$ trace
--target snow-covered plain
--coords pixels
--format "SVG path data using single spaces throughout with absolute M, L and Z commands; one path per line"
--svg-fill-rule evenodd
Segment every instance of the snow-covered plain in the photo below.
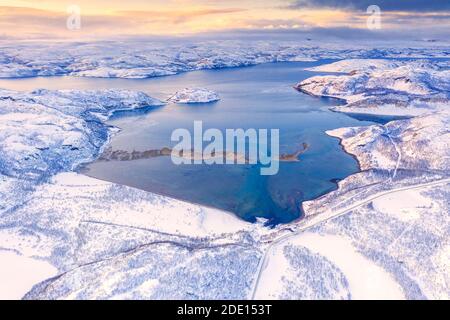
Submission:
M 57 275 L 57 269 L 48 262 L 35 259 L 23 256 L 11 251 L 0 251 L 0 261 L 3 261 L 0 265 L 0 300 L 16 300 L 20 299 L 37 283 Z
M 353 59 L 319 67 L 316 71 L 346 73 L 329 76 L 318 76 L 303 81 L 297 88 L 314 95 L 329 95 L 348 100 L 337 111 L 385 112 L 386 105 L 417 117 L 368 127 L 336 129 L 327 133 L 340 139 L 344 149 L 358 158 L 362 171 L 339 182 L 339 189 L 304 205 L 306 216 L 303 220 L 271 229 L 241 221 L 231 214 L 83 176 L 73 172 L 76 167 L 97 157 L 117 130 L 103 122 L 117 110 L 152 107 L 163 103 L 143 93 L 123 90 L 85 91 L 58 91 L 38 90 L 30 93 L 0 90 L 0 253 L 4 275 L 13 268 L 22 268 L 28 275 L 22 279 L 16 278 L 18 291 L 12 292 L 8 286 L 0 286 L 2 297 L 17 298 L 36 284 L 24 297 L 28 299 L 160 299 L 245 298 L 362 299 L 369 298 L 448 299 L 450 295 L 449 204 L 449 72 L 448 62 L 365 59 Z M 32 46 L 28 44 L 2 45 L 0 52 L 0 75 L 4 77 L 69 74 L 78 76 L 143 77 L 171 74 L 203 68 L 240 66 L 271 61 L 292 61 L 301 59 L 447 56 L 446 48 L 372 49 L 291 45 L 260 42 L 251 44 L 211 42 L 194 46 L 146 46 L 135 49 L 130 44 L 79 43 L 76 51 L 67 43 L 55 44 L 54 50 L 45 50 L 47 44 Z
M 250 232 L 259 226 L 245 223 L 227 213 L 205 208 L 127 187 L 101 181 L 72 173 L 63 173 L 55 176 L 49 183 L 39 186 L 26 205 L 3 219 L 2 238 L 13 239 L 4 244 L 15 246 L 20 252 L 49 261 L 59 269 L 59 276 L 35 288 L 28 294 L 27 298 L 49 299 L 60 298 L 93 299 L 143 298 L 177 298 L 184 299 L 245 297 L 249 291 L 250 283 L 261 253 L 253 243 L 257 232 Z

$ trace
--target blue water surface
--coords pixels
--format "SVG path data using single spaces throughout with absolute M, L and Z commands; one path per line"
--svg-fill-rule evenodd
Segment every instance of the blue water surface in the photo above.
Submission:
M 21 89 L 33 89 L 40 87 L 51 89 L 88 89 L 119 88 L 145 91 L 154 97 L 164 100 L 180 89 L 188 87 L 204 87 L 218 92 L 221 98 L 219 102 L 193 105 L 169 104 L 164 106 L 137 111 L 116 113 L 107 123 L 120 128 L 121 132 L 112 138 L 110 146 L 113 150 L 140 151 L 171 147 L 176 143 L 170 141 L 172 131 L 177 128 L 185 128 L 192 131 L 194 120 L 202 120 L 204 128 L 218 128 L 222 130 L 229 128 L 280 129 L 280 153 L 293 153 L 302 148 L 303 143 L 310 145 L 305 153 L 299 156 L 299 162 L 281 162 L 278 174 L 271 176 L 261 176 L 259 165 L 174 165 L 169 156 L 131 161 L 97 161 L 86 166 L 81 172 L 90 176 L 229 211 L 248 221 L 255 221 L 256 216 L 268 218 L 270 224 L 287 223 L 302 216 L 302 201 L 313 199 L 336 188 L 336 181 L 359 171 L 358 163 L 352 156 L 344 152 L 337 139 L 324 134 L 326 130 L 343 127 L 368 125 L 373 122 L 359 120 L 339 113 L 329 111 L 328 107 L 339 104 L 337 100 L 315 98 L 296 91 L 293 87 L 296 83 L 318 73 L 305 71 L 306 68 L 330 61 L 310 62 L 271 63 L 251 67 L 198 71 L 166 77 L 147 79 L 99 79 L 59 77 L 56 84 L 54 78 L 38 78 L 21 80 Z

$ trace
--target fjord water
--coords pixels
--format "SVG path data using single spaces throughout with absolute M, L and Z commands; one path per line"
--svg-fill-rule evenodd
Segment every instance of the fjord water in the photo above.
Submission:
M 113 150 L 142 151 L 174 146 L 175 142 L 170 141 L 172 130 L 184 127 L 192 132 L 194 120 L 202 120 L 204 129 L 217 128 L 221 130 L 241 128 L 270 129 L 280 129 L 280 153 L 294 153 L 302 148 L 304 142 L 310 146 L 305 153 L 300 155 L 298 162 L 281 162 L 278 174 L 271 176 L 261 176 L 259 165 L 174 165 L 169 156 L 130 161 L 97 161 L 84 167 L 81 172 L 90 176 L 134 187 L 184 200 L 230 211 L 249 221 L 255 221 L 256 216 L 268 218 L 271 224 L 289 222 L 301 216 L 301 202 L 313 199 L 336 188 L 336 181 L 358 171 L 358 165 L 355 159 L 343 151 L 338 140 L 325 134 L 326 130 L 343 127 L 367 125 L 371 122 L 359 121 L 346 115 L 329 111 L 328 107 L 340 103 L 335 100 L 321 99 L 302 94 L 293 89 L 294 84 L 317 73 L 305 71 L 304 68 L 328 62 L 312 62 L 273 63 L 241 68 L 198 71 L 166 77 L 141 80 L 115 79 L 92 79 L 67 77 L 27 79 L 19 81 L 22 90 L 30 90 L 39 87 L 50 89 L 83 89 L 122 88 L 145 91 L 152 96 L 164 100 L 177 91 L 189 87 L 204 87 L 218 92 L 222 100 L 214 103 L 182 105 L 175 104 L 117 113 L 107 122 L 111 125 L 121 128 L 121 132 L 113 137 L 110 146 Z

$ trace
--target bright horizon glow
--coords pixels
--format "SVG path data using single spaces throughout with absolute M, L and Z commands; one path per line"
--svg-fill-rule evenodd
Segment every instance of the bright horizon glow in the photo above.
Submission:
M 30 0 L 0 0 L 0 37 L 25 38 L 58 38 L 92 36 L 98 37 L 120 35 L 178 35 L 236 30 L 307 30 L 313 28 L 365 28 L 367 15 L 364 10 L 356 10 L 324 8 L 291 8 L 292 0 L 239 0 L 196 0 L 130 0 L 126 1 L 112 0 L 82 0 L 68 1 L 46 0 L 38 2 Z M 445 12 L 431 14 L 415 12 L 413 19 L 410 12 L 394 11 L 383 13 L 383 28 L 399 30 L 413 26 L 432 27 L 438 18 L 440 23 L 448 27 L 450 22 L 444 18 L 450 14 Z M 66 21 L 69 16 L 67 9 L 69 5 L 78 5 L 81 10 L 81 30 L 71 31 L 66 28 Z

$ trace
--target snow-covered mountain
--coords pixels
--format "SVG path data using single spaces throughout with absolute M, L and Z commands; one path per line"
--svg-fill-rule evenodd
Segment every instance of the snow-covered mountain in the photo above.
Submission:
M 40 90 L 30 93 L 23 93 L 4 90 L 0 90 L 0 148 L 1 152 L 0 163 L 0 172 L 7 176 L 40 181 L 62 171 L 69 171 L 81 163 L 93 160 L 97 155 L 109 136 L 111 129 L 102 122 L 116 110 L 162 105 L 162 102 L 152 98 L 143 93 L 123 90 L 89 91 L 54 91 Z
M 144 41 L 140 40 L 84 42 L 61 42 L 57 43 L 16 41 L 13 46 L 8 42 L 0 42 L 0 78 L 66 75 L 89 77 L 124 78 L 145 78 L 170 75 L 193 70 L 246 66 L 270 62 L 293 61 L 308 61 L 322 59 L 413 57 L 413 58 L 448 57 L 450 53 L 446 44 L 413 43 L 383 44 L 370 42 L 358 44 L 341 42 L 325 42 L 318 40 L 300 43 L 292 41 L 256 41 L 218 40 L 183 42 L 177 41 Z

